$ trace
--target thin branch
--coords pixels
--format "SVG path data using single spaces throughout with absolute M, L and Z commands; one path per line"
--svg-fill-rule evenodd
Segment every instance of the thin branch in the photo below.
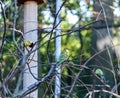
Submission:
M 63 34 L 53 37 L 50 39 L 49 39 L 42 44 L 38 47 L 35 49 L 31 51 L 30 51 L 28 55 L 29 55 L 37 50 L 44 45 L 50 41 L 50 40 L 55 39 L 58 37 L 68 35 L 74 33 L 78 31 L 80 31 L 93 24 L 97 22 L 98 22 L 98 20 L 94 20 L 96 21 L 93 21 L 81 27 L 75 28 L 71 30 L 67 30 L 65 34 Z M 38 40 L 35 44 L 38 42 L 39 42 Z
M 55 26 L 57 19 L 58 15 L 59 15 L 62 8 L 66 2 L 68 0 L 65 0 L 60 7 L 60 8 L 56 14 L 55 15 L 55 19 L 53 25 L 53 27 L 51 31 L 49 39 L 51 39 L 53 34 L 53 31 L 56 27 L 57 29 L 57 27 L 60 23 L 60 22 L 56 25 Z M 47 46 L 47 55 L 48 61 L 50 64 L 49 55 L 49 50 L 48 52 L 51 40 L 49 40 Z
M 120 81 L 118 84 L 113 87 L 111 91 L 112 93 L 116 92 L 118 87 L 120 86 Z M 112 98 L 113 95 L 111 93 L 110 98 Z
M 15 39 L 15 32 L 16 28 L 15 30 L 16 24 L 16 16 L 17 4 L 17 0 L 14 0 L 14 20 L 13 29 L 12 36 L 14 44 L 18 50 L 23 56 L 24 54 L 24 53 L 20 48 L 18 45 L 16 40 Z
M 22 91 L 16 94 L 15 94 L 14 98 L 19 97 L 17 96 L 22 97 L 23 97 L 29 94 L 37 89 L 39 85 L 48 79 L 52 74 L 55 70 L 55 66 L 53 65 L 51 65 L 51 67 L 48 73 L 42 78 L 38 81 L 30 85 L 29 87 Z
M 88 96 L 90 96 L 94 93 L 102 92 L 106 93 L 111 94 L 116 97 L 119 98 L 120 98 L 120 95 L 117 94 L 106 90 L 93 90 L 95 91 L 88 92 L 84 97 L 84 98 L 88 98 Z

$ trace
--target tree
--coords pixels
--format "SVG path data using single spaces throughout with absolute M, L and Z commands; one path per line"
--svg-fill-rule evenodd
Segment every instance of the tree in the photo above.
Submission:
M 68 0 L 70 1 L 64 0 L 60 9 L 61 13 L 61 20 L 59 25 L 61 25 L 61 35 L 57 36 L 55 35 L 55 31 L 59 31 L 59 29 L 56 29 L 55 20 L 56 22 L 55 5 L 55 0 L 50 0 L 45 4 L 38 6 L 39 10 L 38 17 L 38 34 L 39 36 L 38 41 L 32 42 L 24 40 L 23 32 L 23 27 L 21 24 L 22 19 L 18 16 L 22 10 L 22 6 L 16 6 L 16 0 L 13 2 L 9 1 L 10 5 L 14 6 L 5 6 L 2 11 L 3 13 L 0 19 L 1 24 L 0 27 L 0 37 L 3 41 L 4 45 L 0 44 L 0 48 L 2 48 L 1 52 L 0 61 L 0 77 L 2 77 L 0 81 L 0 93 L 2 97 L 13 97 L 11 98 L 23 97 L 30 94 L 39 88 L 43 93 L 40 97 L 47 98 L 54 97 L 55 93 L 54 91 L 55 85 L 54 79 L 55 81 L 56 72 L 55 68 L 59 65 L 61 68 L 61 91 L 60 98 L 83 98 L 92 97 L 93 92 L 98 93 L 100 97 L 106 97 L 101 94 L 103 94 L 111 97 L 114 96 L 120 98 L 119 92 L 115 92 L 117 87 L 119 88 L 119 80 L 117 77 L 113 80 L 117 79 L 117 85 L 113 84 L 111 80 L 106 82 L 105 80 L 109 80 L 109 78 L 113 78 L 113 74 L 106 76 L 106 74 L 111 72 L 109 65 L 117 65 L 117 59 L 113 57 L 111 50 L 112 46 L 106 47 L 102 50 L 100 45 L 100 51 L 97 44 L 92 47 L 97 50 L 93 52 L 91 56 L 91 40 L 93 41 L 95 39 L 91 39 L 92 34 L 97 34 L 96 40 L 99 41 L 104 40 L 107 36 L 109 40 L 109 37 L 106 29 L 111 28 L 109 24 L 113 24 L 110 20 L 104 17 L 105 13 L 109 13 L 112 17 L 112 13 L 109 8 L 113 8 L 114 5 L 108 1 L 106 2 L 101 1 L 104 8 L 101 8 L 101 4 L 99 1 L 99 6 L 93 5 L 94 2 L 90 0 Z M 36 78 L 36 82 L 33 83 L 25 89 L 22 88 L 23 78 L 22 76 L 25 71 L 24 69 L 26 65 L 30 61 L 29 57 L 36 51 L 40 52 L 39 60 L 37 61 L 39 69 L 39 73 L 40 77 Z M 59 37 L 61 36 L 62 43 L 61 52 L 65 54 L 59 57 L 60 61 L 56 62 L 55 59 L 55 39 Z M 101 31 L 106 33 L 105 37 L 101 37 L 102 34 L 94 33 L 93 30 L 93 26 L 96 31 Z M 95 15 L 98 10 L 97 18 L 93 20 L 92 13 L 93 11 Z M 105 18 L 109 22 L 107 28 L 105 23 L 106 23 Z M 24 49 L 28 49 L 28 53 L 24 54 Z M 30 48 L 35 45 L 38 45 L 38 47 Z M 30 30 L 27 34 L 34 31 L 35 30 Z M 92 80 L 96 80 L 97 81 L 93 84 Z M 66 50 L 70 51 L 68 56 Z M 5 25 L 7 21 L 10 25 Z M 100 60 L 96 62 L 92 62 L 98 59 Z M 116 74 L 112 68 L 112 73 Z M 102 67 L 101 66 L 103 62 L 105 65 Z M 116 33 L 113 33 L 113 36 L 116 36 Z M 3 34 L 6 34 L 5 38 L 4 39 Z M 106 59 L 103 54 L 103 53 L 106 54 Z M 105 40 L 102 44 L 106 44 Z M 34 74 L 29 71 L 32 76 Z M 102 10 L 98 11 L 99 7 Z M 8 2 L 3 0 L 4 3 Z M 115 0 L 114 3 L 118 4 Z M 118 66 L 112 66 L 115 68 Z M 33 61 L 35 59 L 30 59 Z M 102 24 L 102 27 L 99 25 Z M 103 78 L 104 74 L 105 77 Z M 0 3 L 2 5 L 4 4 Z M 113 38 L 110 39 L 113 40 Z M 109 68 L 104 67 L 105 66 Z M 94 7 L 94 12 L 93 10 Z M 5 17 L 6 14 L 6 19 Z

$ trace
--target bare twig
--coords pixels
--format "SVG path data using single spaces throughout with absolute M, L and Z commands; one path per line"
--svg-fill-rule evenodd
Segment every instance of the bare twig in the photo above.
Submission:
M 106 93 L 111 94 L 116 97 L 119 98 L 120 98 L 120 95 L 117 94 L 106 90 L 93 90 L 95 91 L 88 92 L 84 97 L 84 98 L 88 98 L 87 97 L 92 95 L 93 93 L 102 92 Z
M 12 36 L 14 44 L 18 50 L 21 54 L 22 55 L 24 55 L 24 51 L 23 53 L 22 49 L 19 48 L 21 47 L 19 47 L 16 40 L 15 39 L 15 32 L 16 28 L 15 30 L 16 24 L 16 12 L 17 4 L 17 0 L 14 0 L 14 4 L 15 2 L 14 7 L 14 20 L 13 29 Z

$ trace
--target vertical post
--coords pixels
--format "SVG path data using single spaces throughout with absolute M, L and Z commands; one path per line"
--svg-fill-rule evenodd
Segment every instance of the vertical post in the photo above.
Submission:
M 38 37 L 37 34 L 38 21 L 37 18 L 38 14 L 37 9 L 38 11 L 38 5 L 36 1 L 27 1 L 25 2 L 24 3 L 24 37 L 26 41 L 30 41 L 34 43 L 35 42 L 36 42 Z M 35 52 L 32 54 L 30 54 L 32 55 L 28 58 L 32 60 L 30 62 L 29 64 L 29 69 L 28 67 L 26 64 L 25 71 L 23 77 L 23 89 L 27 88 L 29 86 L 37 81 L 35 78 L 34 79 L 29 70 L 30 67 L 30 69 L 31 71 L 34 76 L 37 77 L 38 75 L 37 59 L 37 51 Z M 29 98 L 38 98 L 38 92 L 37 90 L 32 93 L 30 93 L 27 97 L 29 96 Z M 27 50 L 25 50 L 26 55 L 27 54 Z M 35 30 L 31 32 L 28 32 L 32 30 Z M 36 46 L 34 46 L 34 48 L 35 50 Z
M 61 88 L 61 69 L 59 65 L 57 68 L 56 66 L 56 71 L 57 73 L 55 79 L 55 98 L 60 98 Z M 59 22 L 60 24 L 60 13 L 57 12 L 60 10 L 61 2 L 61 0 L 56 0 L 56 16 L 57 14 L 56 24 L 57 28 L 56 26 L 56 36 L 61 35 L 60 27 Z M 56 40 L 56 44 L 55 42 L 56 46 L 55 44 L 56 48 L 56 55 L 55 53 L 56 58 L 56 62 L 58 62 L 59 57 L 61 53 L 61 37 L 57 37 Z

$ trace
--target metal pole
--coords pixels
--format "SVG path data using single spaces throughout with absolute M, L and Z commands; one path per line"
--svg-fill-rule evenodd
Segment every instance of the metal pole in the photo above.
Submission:
M 59 65 L 57 68 L 56 66 L 56 71 L 57 73 L 55 79 L 55 98 L 60 98 L 61 88 L 61 69 Z M 61 35 L 60 27 L 59 22 L 60 24 L 60 13 L 57 12 L 61 9 L 60 8 L 62 1 L 60 0 L 56 0 L 56 15 L 58 13 L 56 21 L 56 27 L 57 25 L 56 30 L 56 36 Z M 56 46 L 56 55 L 55 53 L 56 57 L 56 62 L 58 62 L 59 57 L 61 53 L 61 37 L 57 37 L 56 40 L 56 44 L 55 42 Z
M 37 35 L 38 19 L 37 21 L 38 13 L 38 6 L 37 2 L 33 1 L 26 1 L 24 4 L 24 35 L 25 41 L 29 41 L 33 42 L 33 43 L 37 41 L 38 36 Z M 29 64 L 29 69 L 28 67 L 26 64 L 25 71 L 23 77 L 23 89 L 27 88 L 29 86 L 37 81 L 35 78 L 34 79 L 29 70 L 30 67 L 30 69 L 31 71 L 34 76 L 36 77 L 38 76 L 38 72 L 37 61 L 38 60 L 37 57 L 37 51 L 35 52 L 32 54 L 30 54 L 32 55 L 28 58 L 31 59 L 30 63 Z M 33 92 L 28 95 L 27 98 L 28 98 L 29 95 L 29 98 L 38 98 L 38 92 L 37 90 Z M 26 49 L 25 51 L 26 55 L 28 52 Z M 33 30 L 35 31 L 30 32 L 28 31 Z M 37 47 L 35 46 L 33 49 L 34 49 Z M 29 33 L 26 33 L 27 32 Z

